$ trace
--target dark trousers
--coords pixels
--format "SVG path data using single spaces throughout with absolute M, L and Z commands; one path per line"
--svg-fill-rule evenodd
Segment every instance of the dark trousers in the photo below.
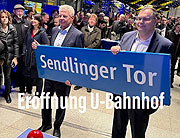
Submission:
M 2 80 L 2 73 L 4 73 L 4 77 L 5 91 L 4 95 L 8 95 L 11 91 L 11 63 L 7 61 L 5 61 L 3 65 L 4 66 L 0 66 L 1 82 Z
M 30 94 L 32 93 L 32 88 L 34 83 L 36 87 L 36 92 L 38 92 L 37 96 L 40 96 L 42 91 L 43 83 L 43 79 L 41 78 L 36 78 L 36 79 L 28 77 L 25 77 L 26 84 L 25 82 L 26 86 L 26 92 Z
M 19 87 L 20 91 L 21 92 L 25 92 L 25 82 L 26 82 L 24 74 L 23 75 L 25 67 L 24 66 L 23 57 L 21 57 L 17 59 L 18 61 L 18 65 L 17 63 L 16 70 L 17 68 L 16 72 L 12 72 L 12 73 L 11 77 L 14 84 L 14 87 Z
M 126 134 L 127 124 L 128 126 L 128 121 L 130 120 L 131 129 L 132 137 L 133 138 L 145 138 L 145 133 L 148 125 L 149 119 L 149 114 L 145 111 L 147 110 L 139 109 L 114 109 L 114 116 L 113 125 L 112 134 L 112 138 L 125 138 Z
M 66 85 L 65 83 L 53 81 L 51 80 L 45 80 L 45 85 L 44 90 L 45 94 L 48 92 L 50 92 L 50 97 L 52 96 L 54 95 L 54 92 L 56 92 L 57 97 L 63 96 L 62 97 L 64 98 L 62 99 L 66 99 L 65 98 L 65 96 L 69 96 L 70 91 L 71 87 Z M 44 100 L 44 109 L 42 109 L 42 125 L 51 125 L 52 123 L 52 116 L 51 101 L 50 103 L 51 99 L 52 98 L 50 98 L 49 103 L 48 109 L 46 109 L 46 100 Z M 66 109 L 62 109 L 59 104 L 59 107 L 60 108 L 56 109 L 56 115 L 54 124 L 54 128 L 60 128 L 61 125 L 64 119 L 65 115 L 65 113 Z M 63 100 L 63 106 L 65 103 L 65 101 L 66 100 Z M 59 103 L 60 103 L 60 97 L 59 99 Z

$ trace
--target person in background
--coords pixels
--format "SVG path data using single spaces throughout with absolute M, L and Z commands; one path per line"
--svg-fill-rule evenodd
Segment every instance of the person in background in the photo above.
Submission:
M 62 47 L 60 46 L 73 47 L 79 47 L 83 48 L 84 44 L 84 42 L 83 33 L 77 29 L 72 25 L 74 18 L 74 12 L 75 14 L 73 7 L 68 5 L 63 5 L 59 7 L 60 25 L 60 27 L 54 27 L 52 31 L 51 44 L 53 46 Z M 54 94 L 55 91 L 57 96 L 59 100 L 58 102 L 60 103 L 60 97 L 63 98 L 63 105 L 65 101 L 65 97 L 69 96 L 71 88 L 71 84 L 68 80 L 64 83 L 46 79 L 45 81 L 44 90 L 46 96 L 46 93 L 50 92 L 49 108 L 47 108 L 46 101 L 45 99 L 44 103 L 44 107 L 42 110 L 42 124 L 40 128 L 37 130 L 42 130 L 40 131 L 44 132 L 52 128 L 52 115 L 51 102 L 51 98 Z M 53 136 L 55 136 L 59 138 L 61 137 L 61 133 L 60 128 L 64 119 L 66 109 L 62 109 L 59 104 L 59 108 L 56 111 L 56 119 L 55 117 Z M 32 44 L 33 49 L 37 49 L 36 48 L 38 44 L 39 43 L 33 42 L 33 46 Z
M 103 39 L 104 38 L 108 38 L 108 34 L 107 23 L 105 20 L 99 20 L 99 25 L 98 26 L 101 31 L 101 38 Z
M 133 31 L 134 29 L 133 25 L 134 23 L 132 19 L 128 19 L 128 21 L 126 25 L 125 32 Z
M 172 41 L 174 43 L 175 51 L 175 55 L 173 59 L 171 60 L 173 60 L 171 70 L 171 88 L 174 88 L 173 84 L 174 80 L 174 75 L 175 67 L 177 60 L 178 56 L 179 58 L 180 52 L 179 54 L 180 50 L 179 52 L 180 46 L 179 48 L 180 34 L 180 23 L 177 23 L 174 28 L 174 29 L 168 31 L 165 37 Z M 180 74 L 180 67 L 178 64 L 177 75 L 180 75 L 179 72 Z
M 112 46 L 111 50 L 113 54 L 116 54 L 121 50 L 139 52 L 143 52 L 162 53 L 169 53 L 172 57 L 174 54 L 174 47 L 172 42 L 158 34 L 155 30 L 156 22 L 156 14 L 157 16 L 156 10 L 152 8 L 147 6 L 148 7 L 145 6 L 139 13 L 136 19 L 136 21 L 137 31 L 132 31 L 124 34 L 119 43 L 119 46 Z M 118 109 L 114 108 L 114 116 L 112 132 L 112 138 L 125 138 L 126 136 L 126 131 L 128 123 L 129 119 L 130 121 L 132 138 L 145 138 L 146 128 L 147 130 L 150 115 L 156 111 L 158 109 L 146 108 L 145 109 L 141 106 L 139 110 L 138 105 L 138 103 L 135 103 L 135 110 L 133 107 L 133 109 L 126 107 L 126 109 Z M 145 102 L 145 107 L 147 107 L 147 102 Z M 141 105 L 143 101 L 142 100 L 140 104 Z M 133 103 L 132 101 L 131 99 L 131 103 Z M 123 106 L 123 102 L 121 103 Z
M 25 8 L 21 5 L 20 4 L 16 4 L 14 7 L 13 13 L 14 13 L 12 17 L 13 18 L 12 21 L 14 27 L 16 28 L 18 37 L 19 47 L 19 56 L 17 60 L 18 60 L 18 63 L 16 72 L 12 72 L 12 79 L 14 82 L 14 87 L 19 87 L 20 92 L 24 93 L 26 91 L 25 88 L 25 78 L 23 74 L 24 69 L 23 54 L 23 45 L 28 28 L 29 30 L 30 25 L 31 25 L 29 21 L 27 21 L 24 17 L 24 12 Z
M 83 12 L 81 12 L 80 17 L 81 17 L 77 22 L 76 28 L 79 30 L 82 30 L 80 29 L 88 24 L 89 17 L 90 15 L 90 13 L 86 13 L 85 16 Z
M 50 35 L 51 37 L 51 32 L 53 27 L 55 27 L 54 24 L 54 20 L 57 15 L 58 17 L 58 13 L 57 10 L 53 10 L 51 13 L 51 17 L 49 19 L 48 24 L 47 22 L 48 27 L 46 31 L 49 37 Z
M 49 19 L 49 23 L 48 23 L 49 25 L 52 21 L 53 22 L 54 19 L 57 14 L 58 16 L 58 12 L 55 8 L 53 11 L 52 9 L 51 15 Z
M 41 13 L 41 14 L 43 25 L 42 27 L 46 30 L 48 29 L 49 15 L 48 13 L 45 12 Z
M 96 26 L 98 19 L 97 15 L 93 14 L 91 14 L 88 22 L 88 25 L 84 26 L 81 30 L 83 32 L 84 36 L 84 48 L 88 48 L 99 49 L 101 48 L 100 43 L 101 45 L 101 30 L 97 27 Z M 80 86 L 76 86 L 75 85 L 74 90 L 77 90 L 83 87 Z M 91 88 L 87 88 L 87 92 L 91 92 Z
M 160 36 L 161 34 L 164 38 L 165 37 L 167 33 L 171 28 L 169 28 L 168 23 L 168 21 L 166 17 L 162 17 L 161 20 L 161 24 L 156 27 L 159 29 L 160 29 Z
M 5 10 L 1 10 L 0 13 L 0 40 L 5 42 L 5 47 L 7 48 L 7 52 L 5 54 L 5 58 L 4 63 L 0 68 L 0 74 L 2 74 L 2 67 L 3 69 L 5 85 L 5 88 L 4 97 L 7 103 L 11 103 L 11 101 L 12 101 L 10 96 L 11 90 L 11 69 L 15 67 L 18 63 L 17 58 L 19 55 L 19 50 L 18 39 L 17 32 L 15 28 L 12 24 L 12 18 L 9 12 Z
M 80 29 L 84 26 L 83 21 L 84 16 L 84 12 L 80 11 L 76 13 L 78 14 L 75 16 L 74 22 L 73 20 L 75 26 L 78 30 L 82 30 Z
M 26 91 L 28 95 L 33 97 L 32 92 L 33 81 L 34 83 L 35 81 L 36 89 L 37 94 L 35 95 L 40 96 L 42 91 L 43 82 L 42 78 L 39 78 L 38 75 L 36 61 L 35 56 L 35 52 L 32 48 L 32 44 L 35 40 L 36 41 L 40 44 L 44 45 L 48 45 L 49 43 L 49 41 L 46 32 L 44 28 L 42 28 L 42 19 L 40 15 L 38 14 L 32 16 L 31 25 L 31 26 L 27 32 L 27 33 L 24 45 L 23 54 L 24 52 L 24 57 L 25 67 L 24 74 L 26 78 Z
M 117 12 L 114 18 L 114 21 L 118 20 L 120 15 L 119 11 L 118 14 Z
M 111 35 L 114 35 L 114 32 L 116 36 L 115 40 L 120 40 L 122 36 L 123 36 L 126 31 L 126 27 L 125 16 L 124 14 L 121 14 L 116 22 L 115 20 L 112 26 L 112 30 Z
M 58 14 L 56 17 L 55 15 L 54 22 L 54 26 L 56 27 L 60 26 L 60 18 Z
M 56 27 L 60 25 L 59 19 L 60 21 L 59 14 L 55 14 L 57 15 L 54 15 L 53 19 L 50 23 L 46 32 L 47 32 L 49 40 L 50 40 L 50 39 L 52 35 L 52 31 L 53 27 Z
M 98 24 L 99 26 L 100 22 L 104 21 L 105 14 L 102 12 L 100 12 L 98 18 Z
M 26 15 L 25 19 L 29 21 L 30 23 L 32 19 L 33 11 L 32 10 L 28 10 L 27 12 L 26 10 Z

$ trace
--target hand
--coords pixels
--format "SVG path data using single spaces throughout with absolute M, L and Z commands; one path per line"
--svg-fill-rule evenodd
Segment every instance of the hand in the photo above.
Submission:
M 34 39 L 34 42 L 32 44 L 32 49 L 37 49 L 37 45 L 41 45 Z
M 73 86 L 72 85 L 69 80 L 66 80 L 65 84 L 69 86 Z
M 111 52 L 115 55 L 121 50 L 120 46 L 112 46 L 111 48 Z
M 44 26 L 44 28 L 46 31 L 48 27 L 45 23 Z
M 12 65 L 14 62 L 15 67 L 18 63 L 17 58 L 14 58 L 11 63 Z
M 0 65 L 3 65 L 4 64 L 4 60 L 2 59 L 0 59 Z

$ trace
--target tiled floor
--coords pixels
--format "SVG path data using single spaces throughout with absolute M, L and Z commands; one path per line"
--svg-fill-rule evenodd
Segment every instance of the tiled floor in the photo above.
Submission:
M 65 120 L 61 128 L 62 138 L 111 138 L 111 131 L 113 115 L 113 109 L 106 110 L 104 105 L 100 105 L 98 109 L 94 109 L 90 108 L 90 94 L 86 92 L 85 87 L 77 91 L 71 90 L 71 96 L 86 96 L 87 109 L 85 113 L 80 113 L 78 109 L 67 109 Z M 40 109 L 32 109 L 32 106 L 30 106 L 30 109 L 18 109 L 18 95 L 16 88 L 11 94 L 13 102 L 11 104 L 7 104 L 4 99 L 5 98 L 0 97 L 0 138 L 15 138 L 22 133 L 25 129 L 29 128 L 36 129 L 41 125 L 41 118 Z M 180 77 L 175 76 L 175 82 L 174 84 L 175 88 L 171 89 L 172 102 L 170 107 L 165 106 L 163 109 L 159 109 L 155 114 L 151 115 L 149 126 L 146 134 L 147 138 L 180 138 L 180 88 L 178 85 L 180 82 Z M 99 93 L 101 99 L 105 99 L 105 93 L 97 90 L 93 90 L 93 93 Z M 131 138 L 130 127 L 128 126 L 127 138 Z M 48 134 L 52 134 L 53 129 L 47 131 Z M 53 117 L 54 119 L 54 112 Z

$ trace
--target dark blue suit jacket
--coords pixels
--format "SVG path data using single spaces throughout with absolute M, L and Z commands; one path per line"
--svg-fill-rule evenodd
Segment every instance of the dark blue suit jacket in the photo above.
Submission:
M 150 44 L 147 50 L 147 52 L 160 53 L 168 53 L 172 55 L 173 55 L 174 51 L 174 47 L 172 42 L 169 40 L 163 37 L 156 32 L 154 32 L 154 33 L 151 40 Z M 120 45 L 122 50 L 131 51 L 132 46 L 135 41 L 137 33 L 139 32 L 135 31 L 130 31 L 132 32 L 125 33 L 120 41 Z
M 62 46 L 67 47 L 79 47 L 83 48 L 84 46 L 84 37 L 82 32 L 77 29 L 72 25 L 69 30 L 62 44 Z M 50 44 L 53 45 L 54 45 L 55 40 L 58 34 L 60 29 L 58 28 L 60 27 L 54 27 L 52 30 L 52 35 Z

